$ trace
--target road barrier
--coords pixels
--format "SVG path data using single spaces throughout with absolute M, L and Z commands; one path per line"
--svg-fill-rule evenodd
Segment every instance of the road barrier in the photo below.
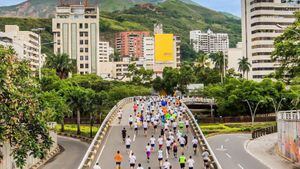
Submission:
M 278 132 L 277 131 L 277 125 L 273 125 L 275 126 L 266 127 L 268 128 L 259 129 L 252 131 L 252 139 L 255 139 L 260 137 L 266 135 L 274 133 Z
M 118 109 L 126 104 L 133 101 L 133 98 L 129 97 L 130 98 L 125 98 L 119 102 L 112 108 L 106 117 L 101 125 L 101 126 L 93 140 L 88 149 L 79 166 L 78 169 L 87 169 L 92 168 L 92 164 L 93 164 L 99 148 L 108 131 L 111 124 L 116 117 Z
M 209 157 L 210 161 L 209 162 L 210 166 L 208 167 L 211 169 L 222 169 L 222 168 L 217 159 L 215 155 L 207 141 L 201 129 L 194 116 L 187 106 L 184 104 L 184 100 L 180 103 L 186 108 L 187 112 L 186 112 L 190 122 L 193 130 L 194 130 L 195 134 L 198 139 L 202 152 L 205 151 L 206 151 L 210 154 Z

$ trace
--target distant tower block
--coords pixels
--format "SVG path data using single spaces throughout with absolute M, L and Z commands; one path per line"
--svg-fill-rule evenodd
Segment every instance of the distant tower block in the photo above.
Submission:
M 158 24 L 154 24 L 154 34 L 163 34 L 163 25 L 160 23 L 156 23 Z

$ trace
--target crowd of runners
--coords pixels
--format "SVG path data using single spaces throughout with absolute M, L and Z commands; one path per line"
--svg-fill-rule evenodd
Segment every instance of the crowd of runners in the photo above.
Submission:
M 121 131 L 120 131 L 124 146 L 126 147 L 126 154 L 121 154 L 119 149 L 114 156 L 114 159 L 116 163 L 116 168 L 121 169 L 124 158 L 123 156 L 129 156 L 129 166 L 124 166 L 122 167 L 133 169 L 154 169 L 154 167 L 143 168 L 142 164 L 137 161 L 137 158 L 131 148 L 133 143 L 132 137 L 128 132 L 129 130 L 133 130 L 135 135 L 140 135 L 150 140 L 144 145 L 145 154 L 145 158 L 149 164 L 151 158 L 157 159 L 157 163 L 160 169 L 172 169 L 172 165 L 169 160 L 172 158 L 177 160 L 181 169 L 194 169 L 195 159 L 194 161 L 193 156 L 197 155 L 198 146 L 198 142 L 197 138 L 189 138 L 188 135 L 191 131 L 189 121 L 185 112 L 187 111 L 185 107 L 181 105 L 180 99 L 175 97 L 136 97 L 130 115 L 128 119 L 123 119 L 123 109 L 118 110 L 117 116 L 120 124 L 122 120 L 128 120 L 129 127 L 123 127 Z M 202 156 L 206 166 L 207 165 L 209 153 L 205 150 L 202 154 Z M 194 151 L 187 155 L 187 146 L 192 146 Z

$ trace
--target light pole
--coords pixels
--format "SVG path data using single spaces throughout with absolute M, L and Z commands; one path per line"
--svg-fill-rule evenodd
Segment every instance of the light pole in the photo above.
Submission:
M 243 100 L 246 102 L 247 102 L 251 115 L 252 125 L 252 127 L 253 129 L 255 117 L 257 109 L 259 105 L 259 104 L 263 102 L 263 100 L 260 100 L 257 104 L 254 110 L 255 111 L 253 111 L 251 106 L 248 100 Z
M 279 24 L 276 24 L 276 28 L 277 27 L 283 30 L 286 29 L 291 31 L 295 33 L 299 36 L 300 36 L 300 33 L 295 30 L 288 27 L 285 27 Z
M 276 108 L 276 104 L 273 98 L 271 98 L 274 108 L 276 116 L 280 108 L 282 100 L 283 101 L 287 99 L 285 98 L 281 98 L 281 99 L 278 104 Z
M 33 28 L 35 29 L 31 29 L 31 31 L 36 32 L 38 34 L 39 40 L 39 70 L 38 68 L 39 79 L 41 80 L 42 75 L 41 72 L 41 46 L 42 48 L 41 39 L 41 32 L 45 30 L 45 28 Z

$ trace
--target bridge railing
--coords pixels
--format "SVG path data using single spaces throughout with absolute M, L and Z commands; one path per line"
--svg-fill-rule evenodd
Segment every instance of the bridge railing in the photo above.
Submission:
M 217 159 L 215 155 L 207 141 L 201 129 L 194 116 L 187 106 L 186 106 L 184 102 L 186 100 L 182 100 L 181 102 L 185 108 L 186 108 L 188 117 L 192 127 L 194 131 L 196 136 L 197 136 L 200 146 L 201 150 L 204 151 L 208 151 L 209 155 L 210 153 L 209 159 L 210 157 L 210 169 L 222 169 L 222 168 Z
M 103 140 L 108 131 L 111 124 L 115 118 L 117 114 L 118 109 L 128 103 L 134 100 L 130 96 L 129 98 L 125 98 L 117 103 L 110 111 L 102 123 L 100 128 L 94 138 L 80 164 L 78 168 L 79 169 L 88 169 L 92 167 L 91 165 L 93 164 L 96 156 Z
M 289 120 L 300 121 L 300 110 L 291 110 L 287 111 L 279 111 L 277 115 L 277 119 L 280 120 Z
M 187 103 L 210 103 L 214 104 L 215 102 L 216 101 L 212 98 L 198 97 L 187 97 L 182 99 L 181 98 L 182 102 Z

